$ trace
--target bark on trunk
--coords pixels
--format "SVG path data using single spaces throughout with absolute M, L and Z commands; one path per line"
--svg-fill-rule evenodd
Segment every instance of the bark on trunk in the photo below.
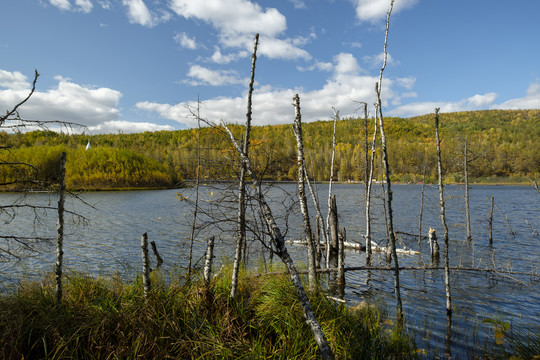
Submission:
M 449 246 L 448 229 L 446 221 L 443 178 L 439 132 L 439 108 L 435 108 L 435 124 L 436 142 L 438 166 L 439 201 L 440 203 L 440 217 L 443 228 L 444 250 L 443 258 L 444 256 L 445 278 L 446 304 L 447 319 L 451 319 L 452 314 L 451 303 L 451 299 L 449 267 Z
M 141 238 L 142 259 L 143 273 L 142 272 L 143 277 L 143 281 L 144 297 L 146 301 L 151 290 L 150 271 L 150 263 L 148 251 L 148 238 L 147 233 L 144 233 Z
M 322 230 L 324 244 L 328 244 L 328 239 L 326 231 L 325 232 L 326 227 L 321 212 L 317 193 L 314 189 L 309 178 L 307 170 L 304 162 L 304 174 L 306 175 L 306 179 L 310 193 L 312 197 L 315 207 L 317 215 L 316 216 L 316 227 L 317 233 L 316 237 L 317 257 L 317 268 L 320 268 L 321 257 L 322 255 L 321 253 L 320 238 L 321 228 Z
M 151 241 L 151 243 L 150 243 L 157 263 L 156 268 L 158 268 L 163 264 L 163 260 L 158 251 L 157 248 L 155 241 Z
M 386 200 L 388 216 L 388 231 L 390 238 L 392 257 L 394 261 L 394 276 L 397 312 L 397 323 L 401 326 L 403 323 L 403 310 L 400 291 L 399 268 L 398 259 L 396 249 L 396 240 L 393 226 L 392 203 L 392 196 L 390 172 L 388 157 L 384 124 L 384 120 L 382 112 L 381 92 L 382 86 L 382 80 L 383 72 L 386 66 L 387 60 L 387 43 L 389 28 L 390 16 L 393 8 L 394 0 L 392 0 L 387 15 L 384 48 L 384 62 L 380 72 L 379 81 L 376 85 L 377 105 L 379 116 L 379 124 L 381 136 L 381 143 L 385 173 L 386 187 Z
M 336 268 L 338 265 L 338 248 L 339 226 L 337 209 L 336 198 L 333 194 L 331 198 L 329 217 L 330 234 L 329 259 L 329 263 L 332 268 Z
M 66 153 L 62 152 L 60 156 L 59 173 L 59 191 L 58 209 L 57 230 L 56 253 L 55 279 L 56 281 L 56 301 L 61 304 L 62 301 L 63 290 L 62 283 L 63 250 L 64 224 L 64 214 L 65 192 L 65 171 Z
M 466 218 L 467 240 L 469 243 L 472 239 L 471 231 L 470 216 L 469 198 L 468 163 L 467 137 L 464 141 L 464 166 L 465 188 L 465 202 Z
M 374 169 L 374 161 L 376 144 L 377 126 L 377 115 L 374 118 L 374 129 L 371 147 L 371 154 L 369 166 L 369 170 L 367 187 L 365 214 L 366 222 L 366 232 L 365 236 L 366 242 L 366 263 L 368 266 L 371 265 L 372 248 L 371 231 L 371 224 L 370 213 L 372 181 Z
M 203 271 L 204 276 L 204 280 L 207 285 L 210 283 L 212 269 L 213 257 L 213 253 L 215 237 L 213 236 L 209 238 L 207 245 L 207 249 L 205 258 L 204 273 Z
M 310 222 L 305 191 L 305 180 L 306 176 L 305 171 L 305 166 L 303 144 L 303 139 L 301 118 L 300 99 L 297 93 L 293 98 L 293 104 L 295 108 L 295 121 L 293 127 L 294 133 L 296 138 L 297 146 L 298 186 L 298 193 L 302 216 L 303 214 L 304 230 L 307 244 L 308 262 L 308 271 L 309 287 L 310 291 L 317 291 L 318 285 L 316 270 L 316 251 L 313 234 Z
M 330 212 L 332 192 L 332 187 L 334 172 L 335 149 L 336 133 L 336 126 L 339 119 L 339 112 L 333 109 L 335 115 L 334 118 L 332 145 L 331 167 L 330 170 L 329 191 L 328 200 L 328 212 L 326 222 L 326 231 L 327 235 L 326 252 L 326 268 L 330 267 L 329 263 L 330 259 L 330 235 L 329 237 L 330 231 L 330 223 L 329 225 L 330 217 Z
M 490 213 L 488 225 L 489 237 L 489 245 L 492 246 L 493 244 L 492 228 L 493 218 L 494 199 L 494 196 L 491 196 L 491 200 Z

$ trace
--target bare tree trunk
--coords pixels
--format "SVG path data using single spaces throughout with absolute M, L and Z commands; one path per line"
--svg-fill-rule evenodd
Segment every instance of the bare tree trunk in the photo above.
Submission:
M 420 210 L 419 214 L 418 233 L 418 245 L 420 250 L 421 245 L 422 235 L 422 221 L 423 215 L 424 201 L 424 197 L 425 177 L 425 173 L 426 169 L 425 162 L 425 154 L 424 156 L 424 160 L 423 177 L 422 181 L 421 198 Z
M 316 318 L 303 286 L 297 270 L 294 265 L 293 261 L 288 252 L 285 243 L 285 239 L 276 223 L 272 213 L 261 188 L 261 182 L 254 173 L 251 164 L 250 160 L 237 143 L 232 133 L 222 121 L 222 123 L 230 138 L 231 142 L 234 146 L 252 179 L 254 188 L 257 189 L 257 198 L 264 218 L 277 254 L 280 258 L 286 267 L 296 291 L 297 296 L 302 307 L 306 321 L 312 332 L 314 339 L 318 346 L 320 353 L 322 359 L 334 359 L 333 353 Z
M 346 240 L 346 230 L 344 227 L 338 236 L 338 254 L 337 279 L 338 287 L 340 290 L 340 295 L 344 295 L 345 281 L 345 269 L 344 271 L 345 263 L 345 257 L 344 244 Z
M 382 112 L 381 92 L 382 86 L 382 80 L 383 72 L 386 66 L 387 60 L 387 44 L 390 20 L 390 16 L 393 8 L 394 0 L 391 0 L 390 8 L 387 13 L 384 49 L 384 62 L 380 72 L 379 81 L 376 85 L 377 105 L 379 116 L 379 124 L 381 136 L 381 142 L 385 172 L 387 197 L 386 197 L 388 216 L 388 231 L 390 238 L 392 255 L 394 262 L 394 276 L 397 311 L 397 323 L 401 326 L 403 323 L 403 310 L 400 291 L 399 268 L 398 259 L 396 249 L 396 240 L 393 226 L 392 205 L 392 196 L 390 172 L 388 157 L 384 124 L 384 120 Z
M 142 272 L 143 279 L 144 297 L 146 301 L 151 290 L 150 273 L 150 263 L 148 251 L 148 238 L 147 233 L 142 234 L 141 242 L 142 256 L 143 274 Z
M 190 238 L 190 243 L 188 261 L 188 273 L 187 275 L 188 279 L 191 277 L 192 265 L 193 247 L 195 234 L 197 214 L 198 214 L 199 197 L 200 175 L 201 161 L 200 140 L 201 136 L 200 115 L 200 101 L 198 95 L 197 102 L 197 120 L 198 126 L 197 149 L 197 165 L 196 172 L 195 195 L 195 205 L 193 213 L 192 225 L 191 229 Z
M 373 175 L 374 169 L 374 162 L 376 142 L 377 128 L 377 115 L 374 118 L 374 129 L 371 147 L 371 155 L 369 165 L 369 173 L 367 178 L 366 197 L 365 209 L 366 227 L 366 232 L 365 236 L 366 242 L 366 265 L 370 266 L 371 264 L 372 249 L 371 228 L 370 210 L 372 182 Z
M 467 239 L 470 242 L 472 239 L 471 231 L 470 216 L 469 198 L 468 163 L 467 137 L 464 141 L 464 166 L 465 188 L 465 203 L 466 217 Z
M 306 179 L 308 186 L 310 192 L 314 203 L 317 215 L 316 216 L 316 227 L 317 233 L 316 237 L 317 257 L 317 268 L 320 268 L 321 255 L 320 236 L 321 229 L 323 229 L 322 233 L 324 240 L 324 244 L 328 243 L 326 231 L 324 229 L 326 228 L 324 222 L 320 209 L 319 201 L 317 193 L 314 189 L 309 178 L 305 163 L 304 164 L 304 174 L 306 175 Z
M 448 229 L 446 221 L 445 210 L 443 176 L 440 145 L 439 130 L 439 108 L 435 108 L 435 123 L 436 141 L 438 165 L 439 189 L 440 212 L 440 216 L 443 228 L 444 246 L 444 255 L 445 279 L 446 303 L 447 319 L 451 319 L 452 314 L 451 303 L 449 264 L 449 246 Z
M 328 210 L 326 222 L 327 243 L 326 244 L 326 267 L 329 268 L 330 246 L 330 235 L 329 237 L 330 231 L 329 226 L 330 212 L 332 192 L 332 187 L 334 172 L 335 149 L 336 133 L 336 126 L 339 119 L 339 111 L 336 111 L 333 107 L 334 115 L 335 113 L 334 120 L 333 134 L 332 145 L 332 152 L 330 174 L 329 185 L 328 206 Z
M 231 284 L 230 298 L 235 298 L 238 279 L 238 274 L 240 263 L 246 246 L 246 229 L 245 218 L 246 206 L 245 202 L 246 192 L 246 175 L 247 171 L 244 162 L 242 162 L 239 182 L 238 205 L 238 215 L 237 220 L 238 232 Z M 252 114 L 252 98 L 255 75 L 256 53 L 258 44 L 259 34 L 256 34 L 253 48 L 251 74 L 249 86 L 248 101 L 246 119 L 246 127 L 243 145 L 243 153 L 248 157 L 249 150 L 251 126 Z
M 66 153 L 62 152 L 60 156 L 59 169 L 59 190 L 58 211 L 56 253 L 57 254 L 55 270 L 56 286 L 56 302 L 61 304 L 63 291 L 62 284 L 62 274 L 63 252 L 64 223 L 64 214 L 65 192 L 65 171 Z
M 310 222 L 305 191 L 305 180 L 306 176 L 305 171 L 305 165 L 303 145 L 303 140 L 300 105 L 300 99 L 297 93 L 293 98 L 293 104 L 295 108 L 295 120 L 293 128 L 297 143 L 297 155 L 298 177 L 298 192 L 301 210 L 303 217 L 308 256 L 308 271 L 309 287 L 310 291 L 318 291 L 318 284 L 316 270 L 316 252 L 313 235 Z
M 339 239 L 339 226 L 336 199 L 335 195 L 332 195 L 331 199 L 330 214 L 329 221 L 330 233 L 329 260 L 329 264 L 332 268 L 336 268 L 338 265 L 338 251 L 339 247 L 338 243 Z
M 213 253 L 215 237 L 213 236 L 208 239 L 207 248 L 205 259 L 204 272 L 203 271 L 204 276 L 204 280 L 207 285 L 210 283 L 212 268 L 213 257 Z
M 488 225 L 489 237 L 489 245 L 492 246 L 493 244 L 492 228 L 493 218 L 494 199 L 494 196 L 491 196 L 491 203 L 489 221 Z
M 371 181 L 370 176 L 369 155 L 368 132 L 368 112 L 367 108 L 368 104 L 365 102 L 363 102 L 364 108 L 364 142 L 365 164 L 365 177 L 364 186 L 365 194 L 364 192 L 365 198 L 365 202 L 367 202 L 368 192 L 368 185 Z

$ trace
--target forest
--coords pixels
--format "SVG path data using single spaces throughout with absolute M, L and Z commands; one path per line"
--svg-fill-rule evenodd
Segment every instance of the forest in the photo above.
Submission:
M 0 144 L 10 150 L 0 152 L 0 162 L 7 163 L 16 161 L 32 165 L 25 167 L 3 167 L 0 182 L 5 190 L 14 190 L 14 186 L 24 185 L 23 179 L 54 180 L 60 152 L 67 152 L 66 185 L 69 189 L 101 189 L 179 187 L 195 177 L 197 165 L 197 145 L 198 129 L 183 130 L 122 134 L 70 134 L 42 131 L 12 133 L 0 132 Z M 470 183 L 523 183 L 540 178 L 540 110 L 486 110 L 440 114 L 442 158 L 448 184 L 463 182 L 464 145 L 467 138 Z M 389 159 L 393 181 L 407 183 L 422 181 L 425 173 L 425 183 L 436 182 L 436 159 L 433 114 L 408 118 L 389 117 L 385 119 L 387 131 Z M 279 181 L 291 181 L 297 179 L 296 144 L 291 125 L 253 126 L 250 156 L 256 171 L 264 180 Z M 367 122 L 369 143 L 373 133 L 373 119 L 347 118 L 337 121 L 336 134 L 335 180 L 344 182 L 363 181 L 365 172 L 365 122 Z M 226 134 L 220 128 L 201 127 L 201 177 L 203 181 L 236 179 L 238 168 L 236 156 Z M 317 181 L 328 181 L 330 176 L 333 120 L 304 123 L 305 155 L 309 176 Z M 376 149 L 374 179 L 382 180 L 380 147 Z M 243 132 L 243 125 L 230 125 L 236 136 Z M 17 185 L 9 184 L 19 179 Z

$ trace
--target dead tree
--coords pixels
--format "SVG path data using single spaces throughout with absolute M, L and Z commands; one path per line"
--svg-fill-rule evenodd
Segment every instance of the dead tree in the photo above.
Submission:
M 238 230 L 237 239 L 231 284 L 230 298 L 235 298 L 238 279 L 238 275 L 240 263 L 246 246 L 246 176 L 247 170 L 243 161 L 241 165 L 239 182 L 238 203 L 238 214 L 237 218 L 238 224 Z M 255 75 L 256 53 L 258 44 L 259 34 L 256 34 L 253 48 L 251 74 L 249 88 L 246 121 L 246 126 L 242 150 L 245 155 L 248 156 L 249 150 L 251 126 L 252 114 L 252 98 Z
M 59 166 L 59 187 L 58 191 L 59 195 L 58 206 L 57 234 L 56 251 L 56 264 L 55 268 L 56 290 L 56 302 L 61 304 L 63 291 L 62 284 L 62 274 L 63 256 L 64 220 L 65 188 L 65 171 L 66 153 L 62 152 L 60 157 Z
M 493 218 L 494 198 L 494 196 L 491 196 L 491 200 L 490 213 L 488 221 L 488 225 L 489 241 L 489 245 L 492 246 L 493 244 L 493 234 L 492 230 Z
M 311 291 L 317 291 L 318 285 L 316 270 L 316 250 L 314 242 L 314 238 L 311 226 L 310 221 L 305 190 L 305 177 L 306 179 L 302 127 L 301 118 L 300 99 L 297 93 L 293 98 L 293 104 L 295 108 L 295 119 L 293 129 L 296 138 L 297 146 L 298 187 L 298 193 L 301 210 L 303 217 L 308 256 L 308 271 L 309 287 Z
M 325 225 L 324 220 L 321 213 L 318 196 L 311 183 L 306 167 L 304 162 L 304 173 L 306 177 L 306 181 L 312 197 L 315 207 L 317 215 L 316 216 L 316 231 L 317 235 L 316 236 L 317 254 L 316 263 L 317 261 L 316 267 L 320 268 L 321 255 L 320 236 L 321 228 L 322 231 L 325 247 L 328 242 L 328 235 L 324 229 L 326 228 Z
M 396 240 L 393 226 L 392 203 L 392 196 L 390 172 L 384 124 L 384 118 L 382 112 L 381 94 L 383 73 L 387 62 L 387 44 L 390 20 L 390 16 L 394 5 L 394 0 L 391 0 L 390 8 L 387 14 L 384 47 L 384 61 L 379 74 L 379 81 L 376 85 L 377 105 L 379 116 L 379 124 L 381 136 L 381 141 L 386 183 L 386 200 L 388 215 L 388 224 L 387 228 L 389 233 L 392 256 L 394 263 L 394 276 L 397 312 L 397 321 L 400 326 L 403 322 L 403 311 L 400 291 L 399 272 L 399 267 L 396 249 Z
M 253 170 L 250 159 L 238 144 L 232 133 L 222 120 L 222 124 L 229 136 L 230 140 L 252 179 L 253 187 L 257 193 L 257 201 L 266 224 L 277 255 L 278 255 L 286 267 L 296 291 L 296 294 L 304 312 L 304 316 L 309 327 L 318 346 L 320 353 L 322 359 L 334 359 L 333 353 L 326 339 L 312 308 L 301 281 L 300 277 L 292 259 L 289 254 L 285 244 L 285 239 L 276 223 L 275 219 L 262 191 L 262 183 L 256 175 Z
M 151 290 L 150 269 L 150 261 L 148 251 L 148 238 L 147 233 L 144 233 L 141 238 L 142 262 L 143 271 L 142 273 L 143 279 L 143 283 L 144 297 L 146 301 L 149 296 Z
M 204 276 L 204 280 L 207 285 L 210 283 L 212 268 L 213 257 L 213 253 L 215 237 L 213 236 L 211 237 L 210 237 L 207 243 L 207 249 L 205 257 L 205 262 L 203 274 Z
M 201 142 L 200 144 L 201 138 L 200 109 L 200 100 L 198 95 L 197 100 L 197 111 L 196 115 L 198 127 L 197 140 L 197 163 L 195 185 L 195 200 L 194 204 L 193 217 L 191 226 L 190 239 L 190 243 L 188 261 L 188 273 L 187 275 L 189 279 L 191 275 L 192 266 L 193 248 L 195 238 L 196 224 L 197 217 L 199 208 L 199 194 L 200 180 L 201 158 Z
M 336 268 L 338 266 L 339 236 L 339 225 L 336 198 L 334 194 L 331 198 L 330 208 L 329 215 L 330 213 L 329 222 L 330 233 L 329 242 L 329 263 L 332 268 Z
M 464 164 L 465 198 L 466 221 L 467 241 L 472 241 L 471 229 L 470 218 L 469 195 L 469 184 L 468 165 L 469 159 L 468 161 L 467 139 L 465 136 L 464 145 Z
M 330 216 L 330 212 L 332 192 L 332 188 L 334 172 L 335 151 L 336 131 L 336 126 L 339 119 L 339 111 L 333 108 L 334 114 L 333 139 L 332 137 L 332 150 L 331 163 L 329 184 L 328 197 L 328 210 L 326 222 L 327 243 L 326 244 L 326 267 L 329 268 L 330 246 L 329 242 L 331 237 L 329 236 L 330 232 L 329 226 Z
M 366 232 L 365 236 L 366 244 L 366 263 L 368 266 L 371 265 L 372 248 L 371 229 L 370 209 L 371 205 L 371 197 L 372 181 L 374 169 L 374 161 L 376 144 L 377 126 L 377 115 L 374 118 L 374 129 L 372 141 L 371 146 L 371 153 L 369 165 L 369 172 L 367 178 L 365 209 L 366 227 Z
M 447 319 L 451 319 L 452 314 L 451 303 L 449 263 L 449 240 L 448 229 L 446 221 L 445 210 L 443 175 L 440 144 L 439 129 L 439 108 L 435 108 L 435 127 L 436 143 L 438 166 L 439 204 L 440 202 L 440 217 L 443 228 L 444 250 L 443 258 L 444 256 L 445 278 L 446 302 Z

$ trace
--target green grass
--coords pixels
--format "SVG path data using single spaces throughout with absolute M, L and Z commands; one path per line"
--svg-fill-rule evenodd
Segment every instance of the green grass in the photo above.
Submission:
M 286 275 L 253 277 L 243 272 L 240 277 L 237 299 L 229 300 L 230 268 L 224 268 L 207 289 L 199 279 L 188 283 L 180 277 L 166 283 L 158 272 L 152 275 L 153 289 L 148 300 L 144 300 L 140 278 L 129 284 L 114 278 L 108 280 L 73 273 L 65 278 L 63 303 L 59 306 L 55 301 L 54 284 L 51 277 L 39 283 L 34 282 L 21 284 L 16 291 L 0 296 L 0 359 L 200 359 L 214 358 L 225 359 L 311 359 L 317 356 L 317 347 L 305 322 L 292 285 Z M 353 308 L 333 303 L 320 294 L 309 298 L 337 359 L 361 359 L 414 358 L 416 353 L 410 338 L 385 323 L 380 308 L 369 306 Z

